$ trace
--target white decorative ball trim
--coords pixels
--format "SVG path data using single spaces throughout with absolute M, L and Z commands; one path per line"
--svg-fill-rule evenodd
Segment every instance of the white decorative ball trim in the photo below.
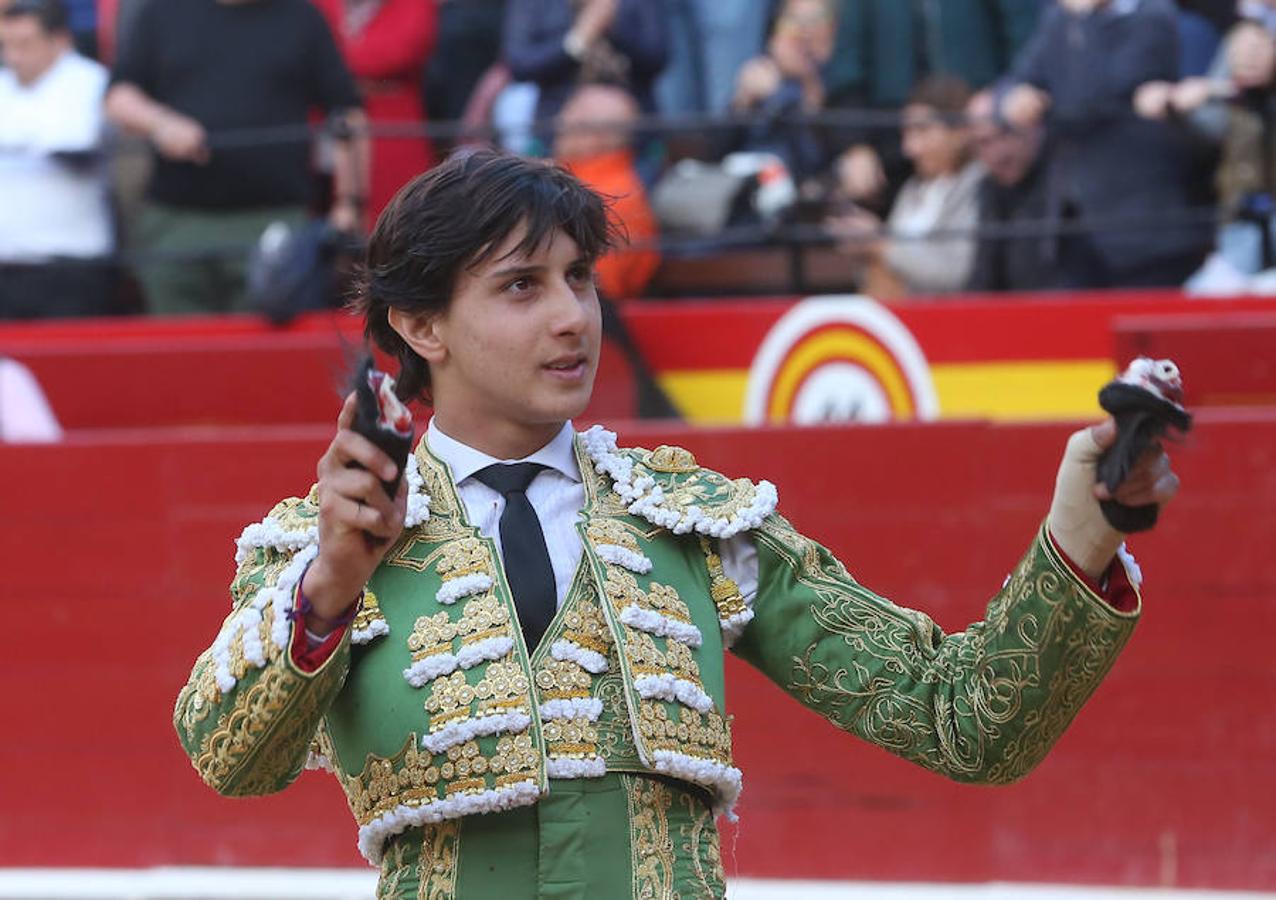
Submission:
M 548 700 L 539 706 L 541 718 L 548 720 L 581 719 L 592 722 L 598 720 L 602 713 L 603 705 L 600 699 L 591 697 L 587 698 L 573 698 Z
M 546 759 L 546 770 L 549 777 L 563 779 L 588 778 L 601 778 L 607 774 L 605 759 L 596 756 L 583 759 L 552 757 Z
M 311 526 L 302 530 L 286 530 L 278 520 L 268 515 L 259 522 L 247 525 L 236 542 L 236 550 L 235 559 L 236 565 L 242 564 L 254 549 L 271 549 L 286 553 L 295 552 L 318 542 L 318 526 Z
M 595 651 L 581 647 L 573 641 L 564 638 L 556 641 L 551 646 L 551 654 L 555 660 L 574 662 L 592 674 L 602 674 L 608 671 L 609 666 L 605 657 L 601 654 Z
M 378 866 L 381 860 L 385 841 L 390 837 L 412 828 L 475 814 L 486 814 L 534 804 L 539 799 L 540 791 L 534 780 L 527 780 L 473 794 L 464 794 L 419 805 L 401 804 L 360 827 L 358 839 L 358 851 L 374 866 Z
M 370 643 L 378 637 L 389 635 L 390 631 L 388 624 L 384 619 L 374 619 L 364 628 L 352 630 L 351 643 L 360 645 Z
M 436 599 L 440 604 L 449 605 L 464 597 L 485 592 L 493 586 L 494 582 L 490 575 L 483 573 L 473 573 L 445 581 L 436 594 Z
M 615 433 L 596 425 L 581 434 L 581 442 L 599 472 L 612 478 L 614 491 L 627 505 L 627 512 L 679 534 L 694 532 L 718 538 L 726 538 L 758 527 L 776 508 L 778 496 L 774 485 L 767 481 L 757 482 L 752 502 L 729 518 L 707 516 L 699 506 L 692 506 L 683 511 L 665 506 L 666 498 L 663 490 L 650 475 L 634 478 L 632 459 L 618 452 Z
M 755 615 L 750 605 L 743 611 L 719 620 L 724 641 L 724 649 L 730 649 L 742 634 Z
M 485 661 L 498 660 L 510 654 L 514 647 L 513 639 L 506 637 L 492 637 L 462 648 L 458 654 L 444 653 L 434 654 L 417 661 L 403 671 L 404 678 L 414 687 L 423 687 L 431 681 L 444 675 L 450 674 L 457 669 L 469 669 Z
M 693 648 L 701 646 L 703 639 L 701 632 L 695 625 L 676 621 L 654 611 L 643 609 L 635 605 L 629 605 L 621 611 L 619 618 L 622 623 L 656 636 L 671 638 Z
M 414 455 L 410 455 L 404 468 L 404 474 L 409 487 L 404 523 L 405 528 L 411 528 L 419 525 L 428 520 L 430 514 L 429 510 L 431 499 L 424 491 L 424 479 L 419 470 L 418 463 Z
M 601 544 L 594 546 L 599 558 L 608 563 L 620 566 L 638 574 L 647 574 L 652 570 L 653 564 L 649 558 L 642 554 L 621 546 L 612 544 Z
M 518 733 L 527 729 L 531 723 L 530 717 L 526 713 L 513 712 L 493 714 L 452 723 L 437 731 L 420 738 L 422 747 L 436 754 L 479 737 L 489 736 L 500 733 Z
M 456 657 L 459 667 L 463 669 L 469 669 L 483 662 L 498 660 L 512 653 L 515 645 L 512 638 L 503 636 L 487 638 L 469 645 L 463 645 Z
M 456 656 L 450 653 L 439 653 L 424 658 L 415 662 L 403 671 L 403 675 L 406 681 L 414 687 L 420 688 L 439 677 L 450 674 L 458 668 L 458 661 Z
M 268 607 L 272 613 L 270 636 L 272 643 L 280 650 L 286 650 L 291 637 L 292 622 L 288 617 L 288 611 L 293 603 L 296 586 L 306 568 L 318 553 L 317 543 L 302 548 L 278 576 L 274 585 L 259 589 L 254 598 L 225 624 L 211 647 L 215 666 L 214 677 L 220 691 L 225 694 L 234 688 L 238 680 L 230 671 L 231 645 L 241 634 L 244 658 L 258 669 L 267 664 L 266 651 L 260 633 L 265 611 Z
M 659 699 L 671 702 L 678 702 L 698 712 L 705 713 L 715 708 L 713 700 L 701 687 L 685 679 L 677 677 L 671 673 L 663 673 L 659 675 L 645 675 L 635 679 L 634 686 L 637 693 L 645 699 Z
M 667 750 L 656 750 L 651 753 L 652 767 L 657 771 L 707 787 L 714 793 L 716 799 L 713 812 L 717 815 L 724 815 L 731 822 L 738 821 L 733 809 L 742 791 L 742 774 L 740 769 L 714 761 Z

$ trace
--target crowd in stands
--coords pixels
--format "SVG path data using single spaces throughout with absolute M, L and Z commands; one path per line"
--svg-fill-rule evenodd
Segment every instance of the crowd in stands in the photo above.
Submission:
M 261 265 L 316 258 L 315 247 L 353 247 L 402 184 L 460 145 L 484 140 L 557 160 L 609 197 L 631 240 L 600 266 L 600 288 L 612 300 L 640 299 L 668 254 L 690 235 L 697 253 L 714 253 L 714 236 L 732 233 L 732 245 L 800 240 L 838 254 L 849 280 L 880 299 L 957 293 L 1186 285 L 1201 292 L 1253 290 L 1276 265 L 1276 93 L 1276 0 L 577 0 L 0 0 L 0 318 L 247 310 L 261 307 Z

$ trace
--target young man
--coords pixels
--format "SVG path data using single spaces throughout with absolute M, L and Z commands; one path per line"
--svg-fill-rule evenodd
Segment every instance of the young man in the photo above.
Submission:
M 703 470 L 684 449 L 621 450 L 607 431 L 574 432 L 569 421 L 586 407 L 598 359 L 600 322 L 591 268 L 611 236 L 604 203 L 568 174 L 545 163 L 483 152 L 456 157 L 405 187 L 384 213 L 372 238 L 361 303 L 369 336 L 400 361 L 400 396 L 430 395 L 435 413 L 393 499 L 382 489 L 393 462 L 351 429 L 355 409 L 348 399 L 309 496 L 285 501 L 240 537 L 233 612 L 177 700 L 175 728 L 202 778 L 223 794 L 279 791 L 296 777 L 308 758 L 336 772 L 359 827 L 359 848 L 382 871 L 378 897 L 722 897 L 724 888 L 714 816 L 729 812 L 741 789 L 724 708 L 723 649 L 730 646 L 791 694 L 839 726 L 933 770 L 963 781 L 1005 783 L 1021 777 L 1042 758 L 1107 671 L 1136 623 L 1139 599 L 1115 555 L 1123 537 L 1106 526 L 1095 500 L 1094 461 L 1112 426 L 1078 432 L 1068 445 L 1048 521 L 980 624 L 948 637 L 921 613 L 897 607 L 858 585 L 826 550 L 798 533 L 775 512 L 775 489 Z M 1160 450 L 1142 460 L 1117 495 L 1130 505 L 1166 501 L 1178 484 Z

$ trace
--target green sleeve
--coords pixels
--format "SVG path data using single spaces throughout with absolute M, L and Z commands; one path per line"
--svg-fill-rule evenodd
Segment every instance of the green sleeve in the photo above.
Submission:
M 349 629 L 334 652 L 316 672 L 306 673 L 295 666 L 289 649 L 293 635 L 293 622 L 275 629 L 276 604 L 262 602 L 262 591 L 284 590 L 290 599 L 297 576 L 296 553 L 260 547 L 248 551 L 230 588 L 235 607 L 212 646 L 197 658 L 189 679 L 177 698 L 173 720 L 180 742 L 201 778 L 218 792 L 232 797 L 277 792 L 292 782 L 302 770 L 320 722 L 341 688 L 350 663 Z M 251 611 L 260 607 L 260 622 L 251 627 L 242 627 L 258 619 Z
M 797 533 L 783 518 L 773 514 L 754 535 L 759 559 L 759 584 L 753 620 L 733 649 L 791 695 L 841 728 L 938 773 L 962 782 L 1002 784 L 1022 778 L 1045 756 L 1104 677 L 1133 631 L 1139 612 L 1121 613 L 1099 598 L 1074 576 L 1042 530 L 1001 590 L 988 605 L 984 619 L 960 633 L 946 635 L 927 615 L 886 601 L 858 584 L 829 551 Z

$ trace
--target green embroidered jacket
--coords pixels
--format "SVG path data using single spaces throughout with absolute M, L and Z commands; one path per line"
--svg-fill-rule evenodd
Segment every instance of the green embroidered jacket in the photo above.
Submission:
M 365 857 L 379 863 L 388 839 L 410 828 L 533 804 L 550 790 L 550 780 L 601 778 L 610 772 L 657 773 L 706 791 L 718 812 L 728 812 L 742 789 L 725 712 L 723 653 L 730 646 L 796 699 L 846 730 L 952 779 L 1003 784 L 1025 775 L 1044 756 L 1103 678 L 1133 630 L 1138 614 L 1115 611 L 1080 582 L 1041 532 L 978 624 L 947 636 L 924 614 L 892 604 L 859 585 L 827 550 L 796 532 L 776 511 L 774 488 L 701 469 L 685 449 L 620 450 L 610 433 L 595 428 L 576 439 L 587 499 L 578 524 L 584 552 L 571 589 L 539 647 L 526 648 L 495 545 L 468 523 L 446 468 L 421 443 L 406 472 L 411 490 L 407 528 L 370 580 L 360 613 L 335 652 L 315 673 L 302 672 L 291 661 L 292 622 L 286 617 L 305 566 L 318 553 L 315 498 L 286 500 L 240 538 L 233 610 L 178 697 L 174 719 L 180 740 L 202 779 L 227 795 L 263 794 L 285 788 L 308 763 L 332 770 L 345 790 Z M 758 552 L 759 585 L 750 603 L 723 572 L 717 542 L 750 531 Z

